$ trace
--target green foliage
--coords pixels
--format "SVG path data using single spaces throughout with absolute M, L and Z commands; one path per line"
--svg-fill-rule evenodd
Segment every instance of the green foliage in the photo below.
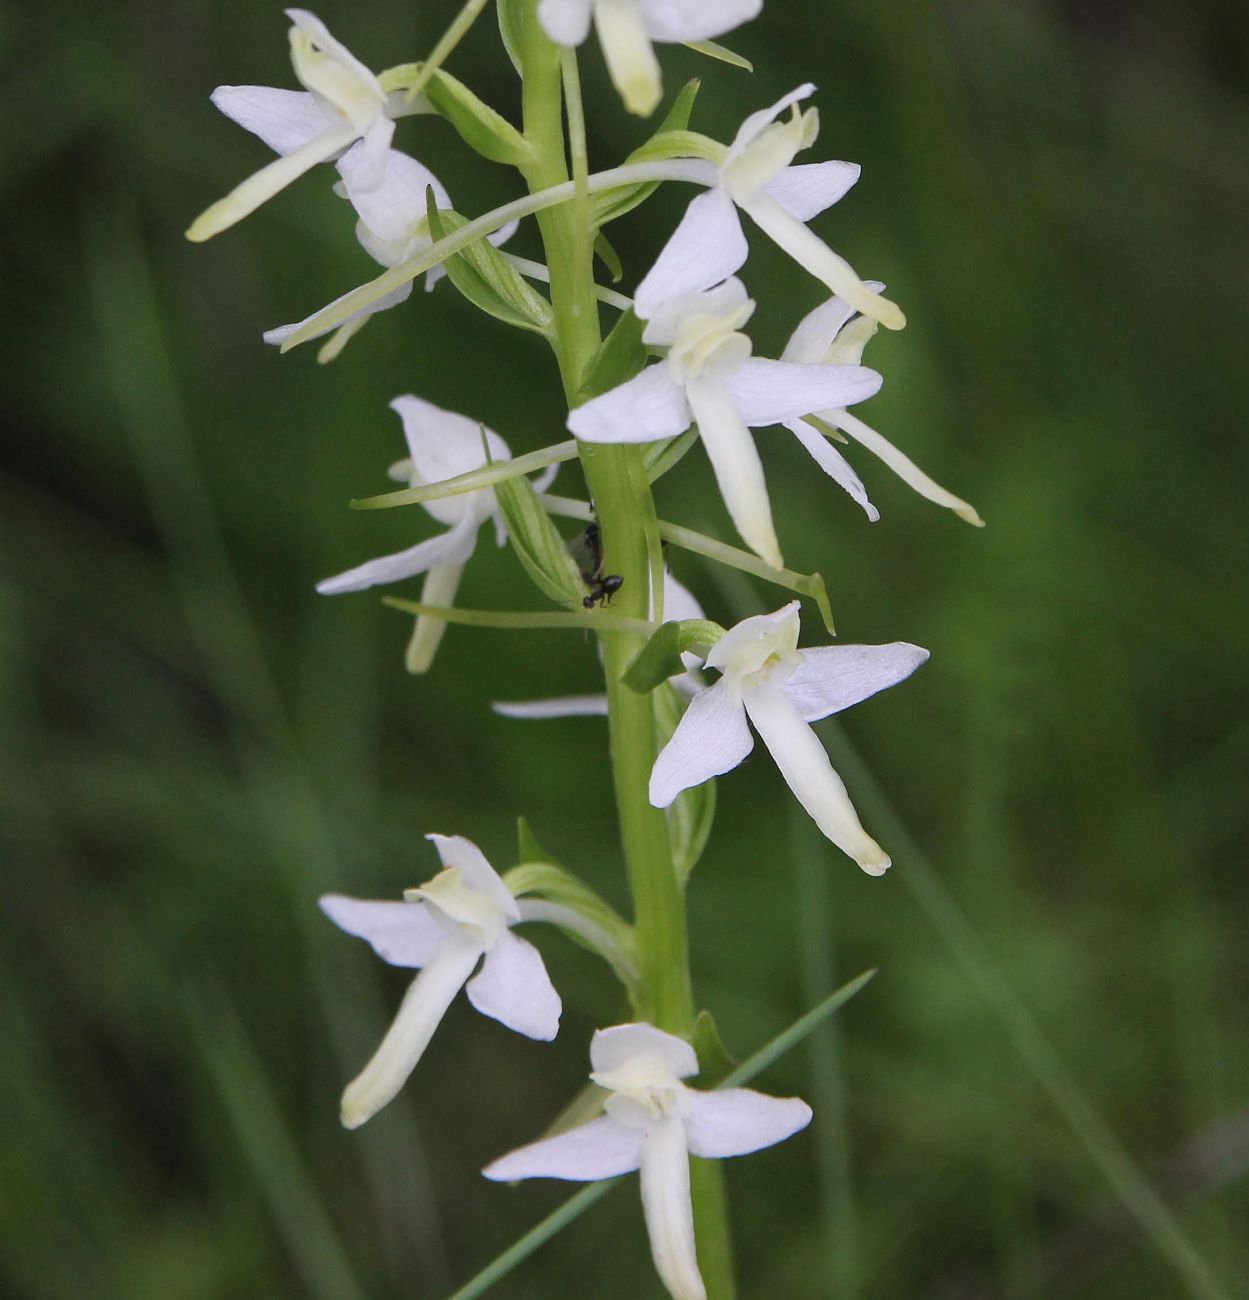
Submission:
M 724 628 L 709 620 L 665 621 L 651 637 L 629 666 L 623 679 L 628 688 L 642 694 L 652 691 L 668 679 L 686 671 L 681 656 L 690 652 L 704 659 L 710 648 L 724 633 Z
M 551 520 L 528 479 L 521 477 L 514 477 L 497 485 L 495 493 L 507 525 L 512 549 L 533 582 L 549 599 L 573 609 L 581 608 L 586 588 L 561 536 Z
M 461 137 L 475 152 L 488 160 L 520 168 L 532 161 L 534 151 L 519 131 L 461 82 L 442 69 L 437 69 L 426 82 L 424 92 L 434 108 L 452 124 Z
M 552 328 L 553 316 L 550 303 L 527 283 L 506 257 L 487 240 L 480 239 L 443 264 L 452 283 L 469 301 L 489 315 L 510 325 L 549 336 Z M 469 220 L 450 210 L 437 208 L 433 192 L 430 188 L 426 193 L 428 223 L 434 240 L 438 241 L 467 224 Z

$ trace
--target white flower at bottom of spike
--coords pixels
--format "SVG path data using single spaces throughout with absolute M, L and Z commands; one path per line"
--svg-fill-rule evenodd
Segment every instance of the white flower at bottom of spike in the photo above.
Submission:
M 393 134 L 393 117 L 430 110 L 426 102 L 407 103 L 402 94 L 387 95 L 376 76 L 347 50 L 312 13 L 302 9 L 289 9 L 291 58 L 296 75 L 306 90 L 295 91 L 263 86 L 220 86 L 212 94 L 213 105 L 281 155 L 200 215 L 187 232 L 188 238 L 199 243 L 232 226 L 318 163 L 330 160 L 349 149 L 357 156 L 362 184 L 379 185 Z
M 640 1170 L 643 1207 L 655 1265 L 664 1284 L 675 1300 L 703 1300 L 705 1292 L 697 1262 L 690 1188 L 689 1155 L 711 1160 L 744 1155 L 781 1142 L 807 1126 L 813 1114 L 804 1100 L 772 1098 L 745 1088 L 698 1091 L 681 1082 L 699 1072 L 694 1049 L 683 1040 L 645 1024 L 626 1024 L 596 1032 L 591 1045 L 592 1081 L 609 1092 L 603 1117 L 500 1158 L 483 1171 L 486 1177 L 503 1183 L 537 1176 L 575 1181 L 595 1181 Z
M 712 289 L 667 302 L 647 324 L 643 341 L 670 349 L 665 360 L 570 412 L 566 427 L 582 440 L 605 443 L 637 443 L 675 437 L 696 422 L 728 511 L 743 540 L 768 563 L 779 569 L 783 562 L 776 536 L 762 465 L 749 429 L 783 422 L 821 407 L 850 405 L 876 394 L 882 382 L 879 374 L 861 366 L 802 365 L 753 357 L 751 340 L 741 331 L 756 307 L 741 282 L 734 277 Z M 839 393 L 835 401 L 821 400 L 821 394 Z
M 359 1127 L 393 1099 L 414 1069 L 452 1000 L 467 981 L 467 998 L 479 1012 L 530 1038 L 550 1042 L 558 1032 L 561 1004 L 537 949 L 509 932 L 523 918 L 516 900 L 475 844 L 464 838 L 431 835 L 445 870 L 418 888 L 405 893 L 406 902 L 366 901 L 338 895 L 324 895 L 319 902 L 326 915 L 348 933 L 363 938 L 391 965 L 420 969 L 391 1026 L 370 1062 L 343 1093 L 341 1119 L 346 1128 Z M 484 955 L 481 972 L 469 979 Z
M 859 178 L 859 165 L 837 160 L 792 166 L 795 154 L 813 144 L 818 134 L 818 116 L 814 108 L 798 113 L 797 103 L 813 94 L 815 87 L 809 83 L 799 87 L 768 108 L 752 114 L 744 121 L 720 166 L 713 170 L 710 188 L 691 202 L 678 226 L 635 293 L 635 312 L 641 319 L 652 319 L 667 302 L 711 287 L 737 271 L 746 262 L 749 250 L 738 211 L 745 211 L 770 239 L 819 281 L 892 330 L 904 327 L 906 318 L 895 304 L 869 291 L 852 267 L 808 228 L 807 223 L 843 197 Z M 786 121 L 777 120 L 789 108 L 794 110 Z
M 792 334 L 781 359 L 792 363 L 842 365 L 861 363 L 865 346 L 875 334 L 877 321 L 860 313 L 836 295 L 806 315 Z M 973 526 L 983 527 L 983 521 L 975 508 L 934 481 L 890 441 L 847 410 L 830 408 L 811 412 L 877 456 L 922 497 L 949 509 Z M 784 422 L 815 460 L 862 507 L 872 521 L 879 519 L 879 513 L 869 500 L 864 485 L 846 458 L 809 422 L 798 416 Z M 880 282 L 866 281 L 867 289 L 880 293 L 884 287 Z
M 420 602 L 445 608 L 453 604 L 465 564 L 474 552 L 480 525 L 493 518 L 498 545 L 506 542 L 506 530 L 492 489 L 485 488 L 424 503 L 426 511 L 450 529 L 403 551 L 375 559 L 317 584 L 318 593 L 329 595 L 358 591 L 426 573 Z M 492 461 L 510 460 L 509 447 L 498 434 L 466 416 L 445 410 L 411 394 L 396 398 L 389 405 L 401 418 L 410 456 L 390 467 L 390 478 L 416 487 L 459 476 L 487 464 L 483 435 Z M 447 625 L 442 619 L 419 616 L 406 660 L 411 673 L 427 671 Z M 552 476 L 549 470 L 537 485 L 545 487 Z
M 705 665 L 723 673 L 721 679 L 693 699 L 667 746 L 659 753 L 650 778 L 650 803 L 666 808 L 681 791 L 734 769 L 751 753 L 754 743 L 747 719 L 754 725 L 791 790 L 825 836 L 869 874 L 882 875 L 892 860 L 862 827 L 845 787 L 809 724 L 851 706 L 909 677 L 929 656 L 926 650 L 908 643 L 833 646 L 798 650 L 799 603 L 795 601 L 774 613 L 750 618 L 732 627 L 712 648 Z
M 651 43 L 693 43 L 719 36 L 760 14 L 763 0 L 685 0 L 675 5 L 672 0 L 539 0 L 537 17 L 550 39 L 568 48 L 585 42 L 593 19 L 612 81 L 629 112 L 648 117 L 658 104 L 662 95 L 660 69 Z

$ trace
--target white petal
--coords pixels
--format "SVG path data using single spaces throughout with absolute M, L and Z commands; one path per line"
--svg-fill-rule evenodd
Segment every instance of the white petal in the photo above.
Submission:
M 589 34 L 594 0 L 540 0 L 538 7 L 538 19 L 549 38 L 557 44 L 570 47 L 582 44 Z
M 839 297 L 833 296 L 805 316 L 794 331 L 782 355 L 782 360 L 802 364 L 823 364 L 826 360 L 828 351 L 838 334 L 855 313 L 856 309 Z M 869 289 L 876 282 L 864 282 Z
M 394 132 L 394 122 L 381 115 L 366 131 L 359 144 L 360 163 L 355 174 L 355 186 L 357 197 L 370 188 L 380 187 L 383 181 Z
M 882 460 L 905 482 L 926 499 L 952 510 L 961 518 L 978 527 L 983 527 L 983 520 L 972 505 L 951 493 L 935 482 L 889 441 L 856 417 L 844 411 L 829 412 L 831 422 Z
M 751 357 L 727 381 L 735 404 L 745 422 L 753 427 L 780 423 L 789 419 L 866 400 L 878 392 L 883 381 L 878 372 L 861 366 L 798 365 L 790 362 Z M 823 400 L 831 393 L 836 395 L 835 400 Z
M 786 695 L 768 683 L 752 683 L 743 693 L 745 708 L 792 792 L 826 837 L 855 860 L 867 874 L 882 875 L 891 865 L 891 859 L 862 828 L 845 787 L 816 736 Z
M 852 466 L 827 438 L 805 421 L 798 419 L 785 421 L 786 425 L 821 468 L 859 504 L 873 523 L 879 520 L 879 512 L 869 499 L 865 486 Z
M 409 238 L 417 224 L 425 220 L 427 214 L 426 191 L 432 189 L 436 207 L 442 210 L 451 206 L 446 190 L 429 169 L 415 159 L 397 150 L 389 150 L 385 156 L 380 182 L 368 187 L 360 185 L 361 175 L 370 172 L 362 142 L 350 148 L 336 164 L 348 196 L 361 220 L 379 240 L 398 243 Z
M 499 715 L 515 719 L 528 720 L 539 720 L 585 716 L 606 716 L 608 712 L 608 699 L 606 695 L 581 695 L 516 702 L 493 702 L 491 708 Z
M 655 807 L 667 807 L 682 790 L 695 786 L 735 768 L 750 754 L 754 744 L 742 704 L 735 699 L 725 683 L 718 682 L 693 698 L 669 742 L 659 754 L 650 776 L 649 799 Z
M 433 843 L 444 868 L 458 869 L 468 885 L 486 895 L 511 923 L 518 921 L 520 916 L 515 898 L 477 845 L 465 837 L 435 834 L 426 834 L 426 839 Z
M 705 1290 L 697 1264 L 688 1156 L 684 1124 L 676 1116 L 665 1116 L 644 1136 L 641 1161 L 641 1190 L 644 1214 L 656 1270 L 674 1300 L 705 1300 Z
M 329 894 L 319 899 L 321 910 L 337 925 L 348 934 L 365 939 L 383 960 L 394 966 L 420 968 L 429 961 L 448 934 L 423 903 L 360 900 L 346 896 Z
M 861 312 L 891 329 L 902 329 L 905 324 L 905 316 L 894 303 L 870 291 L 846 260 L 832 250 L 802 223 L 792 216 L 764 191 L 743 205 L 752 218 L 778 246 L 835 294 L 839 295 Z
M 632 379 L 576 408 L 568 414 L 567 427 L 578 438 L 595 443 L 634 443 L 654 441 L 677 436 L 689 427 L 691 418 L 682 388 L 674 382 L 667 361 L 650 366 Z
M 482 946 L 465 933 L 449 937 L 409 987 L 397 1014 L 378 1049 L 364 1070 L 345 1089 L 341 1105 L 341 1122 L 349 1129 L 358 1128 L 396 1095 L 415 1067 L 454 997 L 465 982 L 482 953 Z
M 555 1178 L 573 1181 L 596 1181 L 632 1172 L 639 1167 L 643 1135 L 639 1130 L 631 1130 L 604 1116 L 557 1136 L 522 1147 L 493 1162 L 483 1170 L 484 1176 L 495 1181 L 508 1182 L 535 1177 Z
M 706 290 L 664 300 L 650 316 L 642 337 L 645 344 L 671 347 L 679 341 L 690 316 L 705 316 L 718 318 L 733 329 L 742 329 L 753 314 L 755 306 L 741 280 L 734 276 Z
M 735 400 L 737 376 L 753 363 L 747 361 L 729 382 L 732 387 L 716 379 L 689 380 L 686 387 L 686 394 L 725 504 L 741 536 L 752 549 L 774 568 L 782 568 L 783 560 L 776 536 L 763 468 L 752 437 Z
M 412 282 L 407 282 L 347 317 L 340 325 L 328 327 L 310 335 L 310 340 L 338 330 L 353 323 L 361 323 L 372 315 L 397 305 L 407 299 L 412 291 Z M 304 321 L 274 328 L 264 332 L 263 339 L 266 343 L 279 346 L 291 335 L 306 325 L 311 316 Z M 320 315 L 349 295 L 342 295 L 339 299 L 313 314 Z
M 702 620 L 706 616 L 700 604 L 691 591 L 687 588 L 668 571 L 664 573 L 664 611 L 665 621 Z
M 590 1055 L 593 1074 L 610 1074 L 624 1066 L 634 1057 L 651 1057 L 659 1059 L 676 1078 L 681 1079 L 697 1074 L 699 1067 L 693 1047 L 683 1039 L 644 1023 L 628 1023 L 597 1031 L 593 1036 Z
M 510 451 L 505 441 L 492 430 L 485 428 L 486 447 L 483 447 L 483 425 L 479 421 L 438 407 L 432 403 L 409 394 L 394 399 L 389 406 L 400 416 L 414 469 L 414 478 L 421 483 L 436 483 L 484 466 L 488 447 L 491 460 L 502 461 L 510 459 Z M 467 497 L 473 493 L 425 504 L 430 513 L 446 522 L 452 522 L 464 513 Z M 494 499 L 491 493 L 481 498 L 488 504 Z
M 744 1155 L 779 1143 L 807 1126 L 812 1118 L 812 1111 L 805 1101 L 795 1098 L 773 1098 L 748 1089 L 737 1088 L 708 1092 L 690 1091 L 691 1109 L 686 1121 L 687 1142 L 691 1153 L 702 1158 L 723 1158 Z
M 800 601 L 794 599 L 776 611 L 746 618 L 733 626 L 712 646 L 705 660 L 706 665 L 727 675 L 739 677 L 756 671 L 770 660 L 786 661 L 795 657 L 800 628 Z
M 357 135 L 364 133 L 385 110 L 386 97 L 376 76 L 332 35 L 321 20 L 307 10 L 292 8 L 285 11 L 293 24 L 290 34 L 291 57 L 296 76 L 307 89 L 321 95 L 356 128 Z
M 742 152 L 774 121 L 793 105 L 811 96 L 815 90 L 814 83 L 803 83 L 767 108 L 753 113 L 746 118 L 737 132 L 729 152 L 730 159 L 734 158 Z
M 682 43 L 706 40 L 722 35 L 759 15 L 762 10 L 762 0 L 635 0 L 652 38 L 661 43 Z
M 662 96 L 661 75 L 659 65 L 641 14 L 635 0 L 596 0 L 594 15 L 596 29 L 612 83 L 621 97 L 627 110 L 639 116 L 649 116 L 657 106 Z
M 466 991 L 471 1003 L 479 1012 L 532 1039 L 549 1042 L 557 1036 L 562 1006 L 559 996 L 552 984 L 540 954 L 534 946 L 504 930 L 487 953 L 481 971 L 468 985 Z
M 929 651 L 910 643 L 896 642 L 880 645 L 843 645 L 811 648 L 798 651 L 801 663 L 781 688 L 805 722 L 813 722 L 845 709 L 905 680 L 929 658 Z
M 331 158 L 357 138 L 357 134 L 350 126 L 337 130 L 330 130 L 287 155 L 281 156 L 243 181 L 225 197 L 205 210 L 192 224 L 185 237 L 192 242 L 202 242 L 225 230 L 245 217 L 317 164 Z
M 261 86 L 219 86 L 212 92 L 211 101 L 223 113 L 245 129 L 256 135 L 275 152 L 281 155 L 290 154 L 331 130 L 341 128 L 342 122 L 311 93 Z
M 470 516 L 466 516 L 449 531 L 428 539 L 404 551 L 376 559 L 318 583 L 316 589 L 322 595 L 332 595 L 364 590 L 373 586 L 396 582 L 427 571 L 437 565 L 463 564 L 471 555 L 475 547 L 478 522 Z
M 422 614 L 416 617 L 413 633 L 405 653 L 405 668 L 408 673 L 419 675 L 429 671 L 448 625 L 444 619 Z M 433 607 L 448 608 L 453 606 L 464 567 L 463 564 L 434 565 L 427 573 L 421 590 L 420 603 Z
M 786 168 L 764 187 L 764 192 L 799 221 L 807 222 L 839 201 L 859 179 L 861 167 L 854 163 L 830 160 L 821 163 L 792 165 Z
M 650 319 L 666 301 L 710 288 L 732 275 L 745 263 L 749 250 L 734 203 L 721 188 L 717 187 L 692 199 L 676 230 L 664 247 L 654 265 L 636 289 L 634 305 L 635 313 L 643 320 Z

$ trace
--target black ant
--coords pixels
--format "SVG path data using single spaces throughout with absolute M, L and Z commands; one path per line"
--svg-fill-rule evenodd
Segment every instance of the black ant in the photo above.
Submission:
M 578 566 L 582 579 L 591 592 L 583 598 L 583 605 L 587 610 L 610 603 L 612 596 L 619 591 L 624 581 L 622 575 L 603 574 L 603 553 L 600 529 L 597 522 L 591 522 L 583 533 L 570 547 Z

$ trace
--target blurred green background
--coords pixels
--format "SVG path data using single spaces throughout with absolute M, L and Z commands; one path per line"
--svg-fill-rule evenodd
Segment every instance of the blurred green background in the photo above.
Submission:
M 756 62 L 754 77 L 668 50 L 668 88 L 705 74 L 694 125 L 719 135 L 805 77 L 820 83 L 820 156 L 861 161 L 862 183 L 815 227 L 908 310 L 911 327 L 868 351 L 888 382 L 863 414 L 986 516 L 980 533 L 915 497 L 867 455 L 854 456 L 884 519 L 873 527 L 780 430 L 760 434 L 787 559 L 825 574 L 846 640 L 912 639 L 933 650 L 923 673 L 824 732 L 865 817 L 898 864 L 883 881 L 862 877 L 795 816 L 774 769 L 758 760 L 721 781 L 721 817 L 691 889 L 698 994 L 738 1055 L 763 1043 L 837 983 L 870 966 L 882 973 L 831 1027 L 758 1081 L 811 1099 L 818 1119 L 808 1134 L 727 1168 L 745 1297 L 1173 1297 L 1241 1295 L 1248 1266 L 1249 1063 L 1245 913 L 1249 533 L 1245 530 L 1249 10 L 1234 2 L 775 0 L 730 42 Z M 536 1134 L 583 1078 L 588 1033 L 622 1014 L 607 973 L 552 933 L 536 934 L 566 1002 L 557 1046 L 536 1046 L 456 1005 L 402 1099 L 354 1135 L 337 1126 L 338 1091 L 370 1053 L 406 981 L 316 912 L 322 889 L 388 897 L 433 873 L 425 831 L 469 833 L 500 866 L 512 860 L 516 819 L 624 907 L 600 721 L 523 724 L 492 716 L 488 700 L 594 689 L 596 656 L 580 635 L 450 633 L 428 679 L 402 674 L 407 621 L 368 595 L 322 600 L 313 581 L 433 531 L 421 510 L 356 515 L 346 501 L 381 489 L 403 442 L 388 399 L 407 390 L 491 423 L 519 452 L 562 436 L 557 385 L 540 343 L 478 317 L 446 286 L 374 321 L 331 368 L 262 346 L 261 330 L 301 316 L 373 274 L 323 168 L 205 248 L 181 240 L 190 219 L 268 156 L 207 102 L 218 82 L 293 85 L 279 6 L 139 0 L 94 6 L 56 1 L 1 10 L 5 459 L 0 484 L 0 1293 L 25 1299 L 444 1297 L 568 1193 L 563 1185 L 487 1186 L 480 1165 Z M 656 1296 L 634 1188 L 608 1199 L 497 1288 L 509 1298 Z M 450 0 L 359 6 L 332 0 L 317 12 L 373 68 L 424 55 L 454 10 Z M 415 118 L 397 133 L 471 213 L 516 193 L 513 176 L 471 159 L 443 123 Z M 760 353 L 775 352 L 820 290 L 760 239 L 748 268 Z M 675 571 L 723 621 L 779 605 L 785 595 L 674 553 Z M 662 515 L 731 538 L 700 451 L 660 486 Z M 609 166 L 645 135 L 613 102 L 595 50 L 585 58 L 595 163 Z M 450 68 L 513 116 L 517 89 L 487 18 Z M 462 598 L 484 608 L 537 603 L 510 554 L 482 546 Z M 647 264 L 688 195 L 671 193 L 612 231 L 634 275 Z

